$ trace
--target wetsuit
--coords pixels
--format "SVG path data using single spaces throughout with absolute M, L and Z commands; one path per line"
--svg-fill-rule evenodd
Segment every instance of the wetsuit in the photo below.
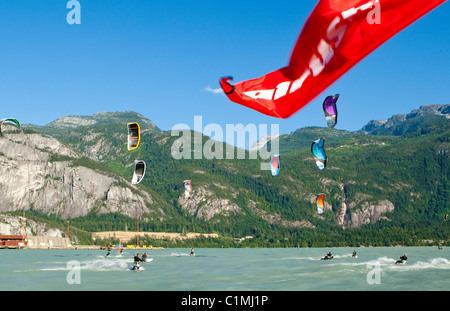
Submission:
M 406 261 L 407 261 L 407 256 L 403 255 L 404 256 L 400 256 L 400 260 L 396 261 L 396 265 L 398 263 L 402 263 Z
M 140 257 L 136 256 L 134 256 L 134 267 L 133 265 L 132 270 L 135 270 L 139 268 L 139 262 L 142 261 L 143 261 Z

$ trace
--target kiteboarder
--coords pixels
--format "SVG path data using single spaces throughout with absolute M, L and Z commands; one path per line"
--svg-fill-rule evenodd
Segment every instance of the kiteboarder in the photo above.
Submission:
M 143 261 L 141 257 L 140 259 L 140 255 L 138 252 L 136 256 L 134 256 L 134 264 L 138 264 L 139 262 Z
M 108 245 L 107 254 L 104 256 L 106 257 L 110 255 L 111 251 L 111 247 L 109 246 Z
M 147 262 L 147 253 L 144 253 L 142 257 L 142 261 L 145 262 Z
M 139 262 L 140 262 L 144 261 L 140 258 L 140 254 L 138 252 L 136 256 L 134 256 L 134 264 L 131 270 L 138 270 L 140 269 Z
M 407 261 L 407 255 L 406 253 L 402 256 L 400 256 L 400 260 L 397 260 L 395 263 L 395 264 L 404 263 Z
M 352 257 L 357 257 L 357 254 L 355 250 L 354 250 L 352 254 Z
M 333 258 L 333 256 L 331 252 L 331 251 L 326 255 L 324 255 L 326 256 L 320 259 L 322 260 L 328 260 Z
M 194 250 L 195 249 L 191 248 L 190 256 L 194 256 L 195 255 Z

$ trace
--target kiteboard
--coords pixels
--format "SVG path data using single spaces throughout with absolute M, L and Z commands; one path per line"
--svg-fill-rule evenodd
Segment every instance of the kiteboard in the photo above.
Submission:
M 146 269 L 138 265 L 133 265 L 130 269 L 130 270 L 135 271 L 142 271 Z
M 406 260 L 398 260 L 394 263 L 397 264 L 406 264 Z
M 154 259 L 152 258 L 148 258 L 144 260 L 142 261 L 144 262 L 150 262 Z

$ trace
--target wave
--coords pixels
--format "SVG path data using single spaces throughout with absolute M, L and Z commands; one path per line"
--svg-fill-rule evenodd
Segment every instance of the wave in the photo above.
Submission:
M 418 261 L 413 263 L 410 261 L 404 264 L 394 264 L 398 260 L 384 256 L 377 259 L 365 261 L 351 262 L 345 262 L 333 261 L 332 265 L 337 266 L 365 266 L 378 264 L 380 268 L 385 270 L 400 271 L 422 270 L 425 269 L 450 269 L 450 262 L 448 259 L 440 257 L 432 258 L 427 261 Z
M 320 257 L 314 257 L 308 256 L 310 257 L 285 257 L 277 259 L 276 258 L 273 260 L 311 260 L 313 261 L 320 260 Z
M 190 255 L 186 253 L 172 252 L 170 256 L 174 256 L 178 257 L 185 256 L 190 256 Z
M 373 262 L 377 262 L 382 265 L 387 265 L 396 264 L 394 263 L 398 260 L 397 259 L 391 258 L 384 256 L 382 257 L 381 257 L 375 260 L 370 261 Z
M 133 260 L 129 258 L 124 258 L 117 256 L 119 257 L 114 257 L 102 258 L 85 261 L 79 262 L 79 269 L 83 270 L 110 271 L 128 269 L 133 264 Z M 59 265 L 54 267 L 41 268 L 40 271 L 68 271 L 73 269 L 75 267 L 67 265 L 69 264 L 65 262 L 63 265 Z M 153 258 L 147 258 L 147 262 L 143 263 L 145 266 L 145 264 L 153 261 Z
M 435 258 L 432 258 L 425 262 L 423 261 L 418 261 L 412 264 L 408 264 L 408 262 L 404 265 L 395 265 L 391 267 L 389 268 L 393 270 L 396 269 L 402 271 L 418 270 L 429 269 L 443 269 L 445 270 L 450 269 L 450 261 L 445 258 L 439 257 Z
M 283 257 L 279 259 L 273 259 L 276 260 L 308 260 L 315 261 L 320 260 L 326 255 L 322 255 L 319 257 L 308 256 L 300 257 L 296 257 L 298 256 L 292 257 Z M 338 255 L 333 255 L 333 259 L 339 259 L 348 258 L 355 259 L 353 258 L 352 257 L 352 253 L 348 254 Z M 358 256 L 355 257 L 358 258 Z
M 79 268 L 82 270 L 122 270 L 126 268 L 130 265 L 130 260 L 112 259 L 96 259 L 83 262 L 79 262 Z M 68 271 L 73 269 L 75 267 L 67 265 L 62 266 L 43 268 L 39 270 L 43 271 Z
M 340 255 L 333 255 L 333 257 L 338 259 L 341 258 L 350 258 L 352 257 L 352 253 L 348 254 Z

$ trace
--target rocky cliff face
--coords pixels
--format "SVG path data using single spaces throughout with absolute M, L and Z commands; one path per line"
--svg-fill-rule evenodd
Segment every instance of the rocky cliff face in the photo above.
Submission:
M 388 200 L 384 200 L 374 203 L 364 202 L 361 206 L 361 208 L 357 210 L 351 212 L 351 227 L 359 228 L 363 226 L 362 225 L 376 222 L 381 218 L 383 214 L 394 211 L 394 207 L 393 203 Z
M 25 226 L 23 226 L 23 217 L 4 215 L 0 214 L 0 235 L 20 235 L 24 234 L 26 236 L 38 235 L 52 237 L 63 237 L 64 234 L 59 229 L 51 228 L 45 223 L 39 223 L 29 219 L 25 219 Z
M 359 193 L 351 200 L 347 200 L 344 191 L 344 186 L 342 183 L 340 187 L 343 192 L 343 201 L 336 217 L 337 224 L 344 228 L 352 227 L 353 228 L 361 228 L 364 224 L 375 223 L 380 219 L 383 218 L 384 213 L 393 212 L 395 208 L 393 203 L 389 200 L 373 201 L 370 195 Z
M 241 212 L 241 208 L 230 200 L 225 198 L 220 198 L 207 186 L 200 186 L 194 190 L 192 196 L 189 198 L 185 198 L 184 195 L 179 198 L 179 204 L 190 214 L 197 217 L 208 221 L 212 219 L 215 215 L 223 215 L 227 216 L 231 213 L 236 213 Z
M 0 138 L 0 212 L 28 209 L 32 208 L 47 214 L 60 214 L 63 219 L 71 218 L 85 215 L 95 207 L 99 213 L 118 212 L 134 218 L 138 214 L 150 212 L 148 206 L 152 206 L 154 202 L 149 194 L 131 185 L 131 183 L 116 175 L 99 171 L 79 165 L 74 164 L 74 160 L 79 158 L 78 154 L 55 139 L 39 134 L 26 134 L 21 133 L 11 133 Z M 154 212 L 160 217 L 161 212 L 155 208 Z M 65 159 L 65 161 L 55 160 L 56 159 Z

